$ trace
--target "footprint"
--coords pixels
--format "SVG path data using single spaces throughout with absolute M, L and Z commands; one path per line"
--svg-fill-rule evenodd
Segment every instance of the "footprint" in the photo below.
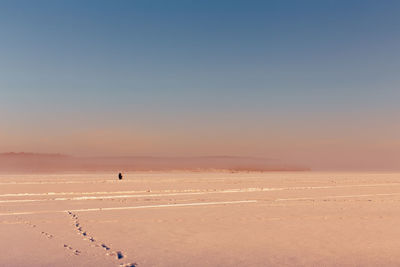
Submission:
M 75 249 L 70 246 L 66 244 L 64 244 L 64 248 L 69 249 L 67 250 L 73 251 L 71 252 L 75 255 L 79 255 L 81 252 L 79 250 Z
M 46 236 L 46 237 L 50 239 L 53 238 L 53 235 L 50 234 L 43 231 L 40 233 Z
M 107 245 L 103 244 L 101 244 L 101 248 L 102 247 L 106 250 L 110 250 L 110 249 Z
M 74 222 L 74 226 L 78 234 L 82 236 L 84 240 L 87 240 L 93 244 L 89 245 L 92 247 L 97 247 L 102 248 L 107 251 L 106 255 L 116 257 L 117 260 L 124 258 L 124 254 L 120 251 L 112 251 L 111 248 L 104 243 L 102 243 L 99 246 L 100 242 L 96 241 L 87 231 L 86 232 L 79 222 L 79 219 L 77 215 L 69 211 L 68 212 L 68 216 L 69 214 Z M 119 266 L 130 267 L 135 267 L 137 263 L 131 264 L 133 263 L 129 263 L 127 264 L 123 264 Z M 64 247 L 69 248 L 67 249 L 73 250 L 73 248 L 67 245 L 64 245 Z M 75 251 L 75 255 L 79 255 L 80 251 Z
M 118 251 L 117 254 L 117 259 L 122 259 L 124 256 L 121 251 Z

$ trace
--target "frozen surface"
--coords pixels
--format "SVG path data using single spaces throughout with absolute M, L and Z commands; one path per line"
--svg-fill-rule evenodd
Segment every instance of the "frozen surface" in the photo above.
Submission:
M 294 173 L 227 173 L 186 172 L 166 173 L 156 172 L 152 173 L 127 173 L 123 181 L 118 181 L 115 174 L 5 175 L 0 175 L 0 266 L 7 266 L 278 266 L 400 266 L 400 173 L 317 173 L 310 172 Z

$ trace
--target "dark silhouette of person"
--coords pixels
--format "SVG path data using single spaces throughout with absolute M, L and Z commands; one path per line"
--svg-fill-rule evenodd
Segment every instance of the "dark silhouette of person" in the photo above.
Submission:
M 122 180 L 123 176 L 122 173 L 119 173 L 118 176 L 119 180 Z

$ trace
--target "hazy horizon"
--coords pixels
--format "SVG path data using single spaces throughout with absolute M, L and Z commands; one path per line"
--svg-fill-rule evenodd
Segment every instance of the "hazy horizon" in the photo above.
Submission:
M 0 127 L 0 151 L 9 152 L 59 153 L 79 156 L 127 156 L 190 157 L 224 155 L 278 159 L 282 162 L 317 169 L 348 170 L 400 170 L 400 105 L 399 46 L 400 2 L 396 1 L 235 1 L 84 1 L 40 1 L 2 1 L 0 5 Z
M 388 172 L 399 171 L 399 168 L 392 168 L 382 165 L 377 167 L 363 168 L 356 166 L 348 165 L 336 167 L 331 165 L 327 166 L 315 166 L 286 161 L 277 158 L 259 157 L 251 157 L 231 155 L 187 156 L 167 156 L 145 155 L 100 155 L 94 156 L 87 155 L 83 156 L 58 153 L 9 152 L 0 152 L 0 173 L 15 172 L 53 172 L 108 171 L 139 171 L 198 170 L 219 170 L 246 171 L 260 171 L 264 172 L 273 171 L 310 171 L 317 172 L 321 171 L 354 172 L 367 171 Z
M 309 171 L 309 167 L 292 164 L 274 159 L 247 157 L 223 156 L 183 157 L 165 157 L 143 156 L 131 156 L 119 157 L 113 156 L 78 157 L 69 155 L 57 154 L 15 153 L 0 153 L 0 173 L 48 173 L 73 172 L 77 173 L 82 172 L 99 172 L 104 171 L 109 172 L 152 171 L 236 171 L 259 171 Z

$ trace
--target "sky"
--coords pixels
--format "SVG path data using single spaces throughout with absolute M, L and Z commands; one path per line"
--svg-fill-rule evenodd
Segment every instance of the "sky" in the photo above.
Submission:
M 224 155 L 274 158 L 283 162 L 303 164 L 314 169 L 400 169 L 400 50 L 400 1 L 338 1 L 234 1 L 145 0 L 129 1 L 40 1 L 0 1 L 0 152 L 62 153 L 79 156 L 205 156 Z

